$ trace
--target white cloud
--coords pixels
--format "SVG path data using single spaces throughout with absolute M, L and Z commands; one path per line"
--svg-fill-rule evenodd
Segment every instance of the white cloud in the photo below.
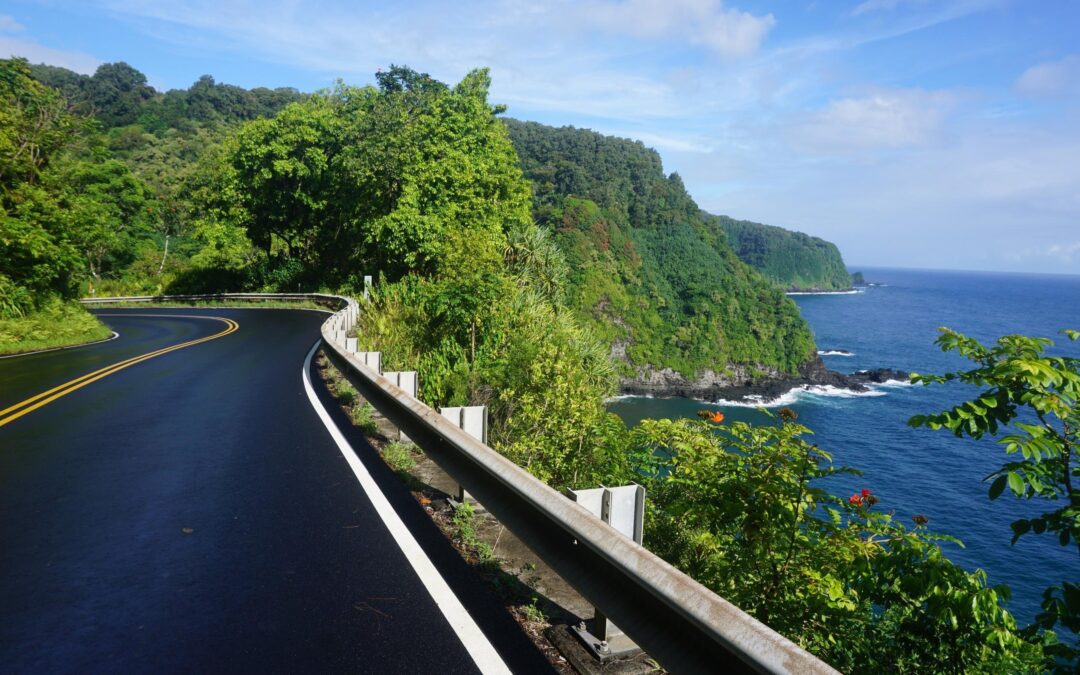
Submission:
M 794 127 L 791 133 L 794 142 L 803 148 L 828 154 L 867 150 L 898 148 L 925 144 L 936 137 L 944 119 L 956 101 L 956 95 L 946 92 L 933 92 L 917 89 L 880 90 L 866 97 L 835 100 L 811 116 L 809 120 Z
M 605 129 L 605 134 L 626 138 L 640 142 L 649 147 L 663 151 L 670 151 L 686 153 L 705 154 L 712 153 L 714 149 L 713 145 L 714 139 L 707 137 L 676 134 L 656 133 L 638 130 L 628 131 Z
M 1043 62 L 1029 68 L 1016 80 L 1016 89 L 1021 93 L 1033 96 L 1055 97 L 1080 89 L 1080 55 L 1070 55 L 1060 60 Z
M 43 63 L 66 68 L 84 74 L 91 74 L 101 64 L 100 60 L 88 54 L 51 48 L 31 41 L 18 39 L 4 36 L 0 36 L 0 54 L 3 58 L 14 57 L 22 57 L 33 63 Z
M 25 27 L 16 21 L 12 16 L 6 15 L 0 15 L 0 32 L 6 32 L 11 33 L 24 31 Z
M 756 53 L 765 36 L 777 22 L 772 14 L 758 16 L 736 9 L 726 9 L 719 0 L 668 0 L 662 3 L 651 0 L 600 0 L 583 5 L 580 15 L 587 25 L 607 32 L 648 39 L 672 38 L 687 41 L 695 45 L 704 47 L 723 57 L 741 57 Z
M 1071 263 L 1076 255 L 1080 252 L 1080 242 L 1074 242 L 1069 244 L 1054 244 L 1048 247 L 1045 251 L 1045 255 L 1056 258 L 1064 262 Z
M 1068 119 L 1032 126 L 1020 120 L 980 119 L 976 112 L 960 110 L 942 126 L 946 142 L 921 144 L 901 152 L 869 154 L 881 159 L 870 166 L 860 157 L 839 156 L 814 161 L 811 153 L 777 144 L 760 144 L 742 153 L 723 148 L 714 155 L 697 158 L 670 154 L 689 189 L 707 210 L 800 230 L 835 242 L 850 263 L 892 266 L 924 266 L 960 269 L 1002 269 L 1080 273 L 1080 251 L 1073 250 L 1080 213 L 1080 135 Z

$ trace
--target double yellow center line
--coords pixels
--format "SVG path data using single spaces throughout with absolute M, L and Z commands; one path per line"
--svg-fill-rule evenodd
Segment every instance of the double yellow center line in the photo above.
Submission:
M 107 376 L 134 365 L 167 353 L 229 335 L 239 329 L 239 324 L 233 320 L 221 317 L 208 316 L 147 314 L 101 314 L 97 316 L 113 316 L 197 319 L 214 320 L 225 323 L 227 327 L 221 332 L 205 337 L 174 345 L 118 362 L 84 375 L 41 393 L 0 411 L 0 427 L 5 425 L 53 401 Z

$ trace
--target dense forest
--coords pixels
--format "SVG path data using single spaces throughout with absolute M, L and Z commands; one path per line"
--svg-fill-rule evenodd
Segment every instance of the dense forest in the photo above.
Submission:
M 794 303 L 738 258 L 724 235 L 696 206 L 677 174 L 665 175 L 658 154 L 640 143 L 569 127 L 555 128 L 535 123 L 505 120 L 533 193 L 533 212 L 536 223 L 552 232 L 570 267 L 567 289 L 570 306 L 630 364 L 629 374 L 642 367 L 670 368 L 691 379 L 706 369 L 721 372 L 733 364 L 749 365 L 767 371 L 793 373 L 814 354 L 813 340 Z
M 143 74 L 124 63 L 103 64 L 91 77 L 64 69 L 12 59 L 0 61 L 0 135 L 0 346 L 5 350 L 26 350 L 106 336 L 109 332 L 68 300 L 82 294 L 105 292 L 163 292 L 191 268 L 211 262 L 225 245 L 219 222 L 209 218 L 199 191 L 210 189 L 208 157 L 218 152 L 225 138 L 242 121 L 273 114 L 287 104 L 308 97 L 290 89 L 246 89 L 216 83 L 206 75 L 186 90 L 155 92 Z
M 789 291 L 812 290 L 836 291 L 850 289 L 854 283 L 835 244 L 803 233 L 754 222 L 707 214 L 706 221 L 723 229 L 731 245 L 742 260 L 782 287 Z
M 1059 615 L 1064 626 L 1078 588 L 1066 584 L 1060 613 L 1021 629 L 1003 604 L 1008 592 L 949 561 L 924 518 L 910 527 L 898 522 L 868 489 L 847 498 L 829 493 L 819 480 L 841 472 L 788 409 L 763 426 L 708 420 L 653 420 L 630 429 L 604 405 L 617 390 L 619 370 L 610 355 L 685 370 L 742 362 L 791 370 L 814 349 L 805 324 L 779 289 L 737 258 L 722 230 L 700 213 L 676 175 L 664 176 L 658 156 L 641 145 L 577 130 L 501 120 L 502 107 L 488 102 L 489 73 L 476 69 L 452 86 L 402 66 L 376 73 L 374 86 L 346 86 L 302 97 L 288 90 L 247 92 L 202 78 L 187 91 L 155 93 L 138 72 L 119 63 L 104 66 L 88 78 L 14 60 L 0 60 L 0 338 L 44 314 L 72 323 L 70 299 L 83 293 L 324 289 L 356 294 L 366 273 L 379 276 L 356 329 L 363 348 L 382 350 L 386 367 L 420 371 L 420 396 L 428 405 L 487 404 L 491 413 L 490 445 L 557 489 L 638 482 L 647 487 L 650 549 L 843 671 L 1025 673 L 1050 669 L 1062 651 L 1051 630 Z M 1000 396 L 922 420 L 934 428 L 965 425 L 978 413 L 990 426 L 1010 423 L 1009 411 L 1034 400 L 1027 390 L 1048 371 L 1034 369 L 1031 382 L 1008 384 Z M 961 351 L 989 369 L 998 355 L 961 342 Z M 983 387 L 1008 373 L 996 370 L 965 378 Z M 1057 393 L 1045 399 L 1051 413 L 1068 406 Z M 1023 480 L 1007 464 L 1007 482 L 1019 492 Z M 1021 345 L 1027 367 L 1033 350 Z

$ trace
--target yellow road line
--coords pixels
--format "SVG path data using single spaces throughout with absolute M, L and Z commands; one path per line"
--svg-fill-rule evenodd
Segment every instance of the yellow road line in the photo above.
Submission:
M 97 316 L 110 316 L 172 318 L 190 318 L 221 321 L 227 325 L 226 329 L 215 334 L 157 350 L 121 361 L 91 372 L 45 391 L 0 411 L 0 427 L 5 425 L 55 400 L 102 378 L 136 364 L 167 353 L 222 337 L 239 330 L 239 324 L 233 320 L 221 317 L 188 315 L 150 314 L 101 314 Z

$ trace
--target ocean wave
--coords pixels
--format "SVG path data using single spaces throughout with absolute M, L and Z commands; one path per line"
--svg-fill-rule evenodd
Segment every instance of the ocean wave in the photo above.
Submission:
M 883 382 L 877 383 L 866 383 L 869 387 L 892 388 L 908 387 L 913 386 L 913 383 L 907 380 L 890 379 Z
M 792 389 L 777 397 L 768 399 L 760 395 L 750 395 L 741 400 L 720 399 L 712 402 L 716 406 L 755 408 L 762 407 L 771 408 L 792 405 L 806 398 L 853 398 L 886 396 L 886 392 L 872 389 L 861 392 L 830 385 L 803 385 Z
M 658 397 L 650 394 L 620 394 L 614 396 L 608 397 L 604 399 L 604 404 L 608 403 L 632 399 L 654 399 Z
M 799 390 L 795 389 L 773 399 L 766 400 L 765 397 L 758 395 L 751 395 L 739 400 L 719 399 L 715 401 L 705 401 L 708 403 L 722 407 L 764 408 L 780 407 L 794 404 L 798 399 Z
M 855 355 L 854 353 L 849 351 L 843 350 L 820 350 L 816 353 L 820 356 L 834 356 L 851 357 Z

